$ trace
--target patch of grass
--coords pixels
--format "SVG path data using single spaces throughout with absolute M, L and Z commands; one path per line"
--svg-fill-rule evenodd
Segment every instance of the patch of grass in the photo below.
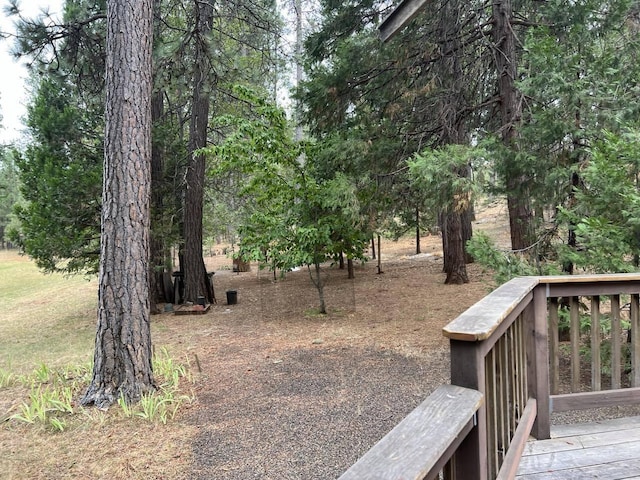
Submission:
M 76 407 L 74 399 L 86 385 L 89 381 L 91 369 L 90 365 L 70 367 L 58 370 L 54 370 L 42 363 L 30 375 L 13 376 L 13 384 L 22 386 L 27 395 L 18 408 L 18 413 L 11 415 L 8 419 L 28 424 L 43 426 L 55 431 L 64 431 L 67 426 L 67 422 L 71 415 L 79 413 L 80 409 Z
M 28 258 L 11 251 L 0 251 L 0 309 L 3 313 L 0 319 L 0 368 L 17 375 L 30 373 L 38 364 L 45 364 L 51 367 L 59 367 L 69 364 L 85 363 L 91 356 L 95 327 L 95 314 L 97 302 L 97 282 L 80 277 L 68 277 L 58 274 L 44 275 Z
M 7 419 L 31 425 L 42 426 L 50 430 L 61 432 L 69 428 L 74 428 L 94 422 L 102 424 L 109 419 L 103 415 L 92 415 L 93 409 L 85 409 L 73 400 L 81 396 L 91 379 L 92 369 L 91 364 L 53 369 L 42 363 L 30 375 L 12 376 L 12 383 L 22 385 L 27 396 L 17 408 L 19 412 L 12 415 Z M 154 358 L 154 364 L 158 369 L 159 386 L 157 391 L 144 395 L 138 404 L 129 405 L 121 397 L 117 403 L 120 408 L 113 411 L 112 418 L 121 415 L 125 418 L 138 418 L 154 423 L 166 424 L 174 418 L 181 405 L 193 402 L 195 396 L 181 393 L 180 382 L 181 378 L 192 379 L 188 366 L 179 363 L 172 359 L 167 350 L 163 348 L 161 357 Z
M 5 388 L 13 386 L 17 381 L 17 377 L 12 373 L 3 369 L 0 369 L 0 388 Z
M 152 360 L 154 373 L 158 387 L 157 391 L 143 395 L 139 403 L 130 406 L 121 396 L 118 400 L 118 405 L 122 414 L 126 418 L 134 417 L 143 419 L 153 423 L 160 423 L 165 424 L 174 418 L 181 405 L 194 402 L 194 395 L 180 394 L 180 380 L 183 378 L 190 382 L 194 381 L 189 366 L 175 361 L 169 354 L 168 350 L 163 347 L 159 355 L 154 355 Z

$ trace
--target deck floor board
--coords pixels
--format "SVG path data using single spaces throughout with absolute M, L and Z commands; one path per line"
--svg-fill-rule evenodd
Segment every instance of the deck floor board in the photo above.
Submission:
M 589 479 L 596 478 L 616 480 L 640 478 L 640 416 L 583 424 L 554 426 L 551 433 L 552 439 L 538 441 L 532 440 L 526 446 L 519 466 L 517 480 L 540 480 Z

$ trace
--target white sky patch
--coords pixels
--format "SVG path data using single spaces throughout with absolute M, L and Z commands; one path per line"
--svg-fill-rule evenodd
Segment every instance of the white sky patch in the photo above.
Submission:
M 0 144 L 18 143 L 24 129 L 22 121 L 26 114 L 26 105 L 29 99 L 27 80 L 28 75 L 23 61 L 16 61 L 10 53 L 14 43 L 12 38 L 0 40 Z M 34 18 L 41 14 L 43 8 L 48 10 L 54 18 L 61 16 L 63 0 L 27 0 L 20 3 L 20 8 L 25 18 Z M 0 31 L 5 32 L 15 33 L 14 19 L 5 15 L 3 10 L 8 4 L 7 0 L 0 0 Z

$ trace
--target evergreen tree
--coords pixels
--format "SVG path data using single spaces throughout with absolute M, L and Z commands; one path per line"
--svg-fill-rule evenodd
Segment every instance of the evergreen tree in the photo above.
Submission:
M 14 156 L 16 153 L 4 147 L 0 147 L 0 248 L 5 248 L 6 244 L 9 239 L 10 226 L 13 218 L 12 213 L 14 208 L 21 199 L 19 187 L 18 171 L 15 163 Z M 17 236 L 15 233 L 13 237 L 18 237 L 19 231 Z

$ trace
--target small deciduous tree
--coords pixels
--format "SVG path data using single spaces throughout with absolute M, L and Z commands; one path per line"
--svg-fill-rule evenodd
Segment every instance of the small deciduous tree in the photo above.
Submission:
M 286 270 L 302 265 L 307 266 L 319 296 L 319 313 L 327 313 L 324 295 L 325 280 L 322 271 L 322 263 L 344 252 L 348 258 L 361 258 L 369 237 L 361 235 L 360 212 L 355 189 L 345 175 L 337 175 L 331 179 L 320 181 L 314 177 L 308 165 L 312 164 L 312 149 L 303 143 L 294 141 L 292 131 L 282 110 L 268 103 L 245 88 L 236 88 L 236 94 L 253 105 L 253 120 L 228 116 L 222 121 L 231 132 L 223 144 L 205 150 L 217 161 L 212 175 L 230 171 L 242 172 L 241 183 L 237 186 L 239 196 L 252 199 L 238 230 L 241 238 L 240 255 L 246 260 L 260 261 L 274 269 Z M 301 165 L 299 158 L 304 151 L 306 159 L 305 165 Z

